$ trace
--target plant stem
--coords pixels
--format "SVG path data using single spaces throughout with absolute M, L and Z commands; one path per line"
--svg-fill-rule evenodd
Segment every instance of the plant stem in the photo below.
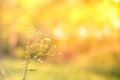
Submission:
M 26 62 L 25 70 L 23 78 L 23 80 L 26 80 L 26 76 L 28 68 L 29 63 L 29 59 L 27 59 Z

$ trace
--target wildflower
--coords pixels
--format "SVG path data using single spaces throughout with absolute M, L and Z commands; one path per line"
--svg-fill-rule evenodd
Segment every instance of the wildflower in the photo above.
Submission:
M 37 63 L 37 61 L 41 63 L 43 63 L 43 62 L 47 57 L 52 55 L 52 57 L 55 53 L 56 55 L 56 49 L 55 51 L 56 45 L 55 46 L 53 40 L 52 40 L 46 36 L 48 35 L 46 34 L 44 34 L 38 31 L 37 31 L 33 28 L 30 29 L 33 30 L 29 32 L 32 32 L 30 34 L 30 38 L 28 38 L 28 39 L 26 47 L 25 56 L 26 61 L 25 66 L 25 70 L 23 80 L 25 80 L 26 76 L 26 73 L 29 65 L 28 65 L 31 61 L 32 60 L 34 64 L 35 60 Z M 60 56 L 62 53 L 59 53 Z
M 45 38 L 43 39 L 50 42 L 52 40 L 48 38 Z
M 43 60 L 39 59 L 37 60 L 41 63 L 43 63 Z

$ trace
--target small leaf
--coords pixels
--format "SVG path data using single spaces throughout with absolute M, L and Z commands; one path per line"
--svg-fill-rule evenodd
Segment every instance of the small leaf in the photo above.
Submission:
M 38 71 L 35 69 L 28 69 L 28 71 Z

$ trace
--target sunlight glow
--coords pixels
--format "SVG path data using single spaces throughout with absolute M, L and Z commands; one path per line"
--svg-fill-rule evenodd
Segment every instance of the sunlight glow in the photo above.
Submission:
M 58 39 L 63 39 L 68 38 L 68 36 L 71 36 L 71 34 L 76 33 L 80 34 L 76 36 L 84 37 L 82 38 L 88 37 L 89 33 L 86 26 L 82 26 L 80 27 L 77 25 L 85 25 L 90 26 L 95 25 L 96 30 L 93 35 L 97 38 L 99 38 L 101 37 L 101 33 L 96 29 L 100 29 L 104 30 L 104 24 L 108 24 L 109 28 L 114 29 L 120 29 L 120 25 L 119 12 L 118 4 L 113 4 L 116 2 L 120 2 L 120 0 L 104 0 L 99 2 L 95 1 L 95 2 L 87 0 L 88 1 L 80 0 L 82 1 L 77 0 L 73 1 L 74 0 L 69 0 L 65 2 L 61 2 L 59 5 L 59 1 L 54 3 L 54 1 L 52 0 L 9 0 L 7 1 L 9 2 L 5 1 L 3 19 L 4 24 L 8 25 L 13 27 L 13 23 L 14 25 L 15 23 L 14 27 L 15 27 L 19 29 L 17 30 L 22 32 L 24 26 L 35 25 L 35 27 L 40 25 L 50 26 L 52 27 L 43 27 L 42 26 L 43 30 L 53 32 L 53 35 Z M 63 26 L 59 25 L 54 28 L 56 22 L 63 22 Z M 108 32 L 107 34 L 111 34 L 109 30 L 103 31 L 105 32 L 109 31 Z M 74 26 L 76 30 L 74 32 Z M 79 3 L 82 5 L 77 5 Z M 12 6 L 8 5 L 10 4 L 14 6 Z M 88 30 L 91 32 L 92 32 L 92 30 Z M 50 30 L 47 30 L 48 29 Z M 66 36 L 67 34 L 67 37 Z
M 114 2 L 120 2 L 120 0 L 114 0 Z
M 56 27 L 53 32 L 54 36 L 58 39 L 64 39 L 65 37 L 65 35 L 62 29 L 63 28 L 57 27 Z
M 119 29 L 120 27 L 120 20 L 114 20 L 113 22 L 113 26 L 117 29 Z
M 86 27 L 83 26 L 78 29 L 78 32 L 81 38 L 82 36 L 84 38 L 88 36 L 88 32 L 86 28 Z

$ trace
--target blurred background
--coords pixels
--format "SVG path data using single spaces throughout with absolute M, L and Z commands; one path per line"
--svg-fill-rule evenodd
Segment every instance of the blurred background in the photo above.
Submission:
M 36 72 L 30 72 L 28 76 L 28 80 L 120 80 L 120 0 L 0 0 L 0 57 L 0 80 L 22 80 L 23 70 L 23 65 L 21 64 L 24 59 L 25 46 L 24 48 L 25 38 L 24 34 L 28 32 L 28 28 L 33 27 L 37 30 L 47 34 L 52 38 L 57 41 L 57 47 L 61 55 L 56 55 L 47 59 L 43 64 L 32 64 L 30 67 L 38 69 Z

